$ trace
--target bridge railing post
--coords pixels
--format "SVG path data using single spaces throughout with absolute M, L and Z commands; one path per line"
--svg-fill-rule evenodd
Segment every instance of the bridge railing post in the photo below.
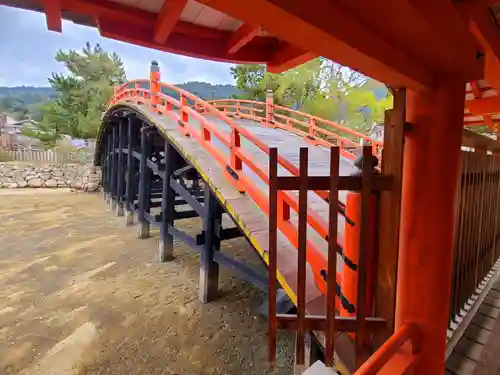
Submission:
M 233 127 L 231 131 L 230 146 L 230 166 L 232 170 L 238 174 L 241 172 L 243 163 L 240 157 L 238 156 L 237 151 L 241 146 L 241 136 L 238 130 Z M 241 186 L 237 186 L 237 189 L 241 192 L 245 191 Z
M 201 134 L 203 141 L 207 141 L 210 142 L 211 140 L 211 135 L 210 131 L 207 127 L 207 120 L 203 120 L 205 121 L 200 122 L 200 128 Z
M 377 197 L 373 193 L 370 197 L 370 205 L 368 223 L 369 231 L 368 247 L 364 253 L 366 260 L 366 281 L 365 285 L 359 285 L 360 255 L 363 249 L 360 249 L 362 230 L 361 221 L 363 220 L 362 215 L 362 192 L 357 192 L 349 191 L 346 196 L 346 215 L 354 225 L 346 222 L 345 229 L 344 256 L 357 266 L 355 270 L 344 262 L 342 269 L 342 285 L 341 289 L 344 296 L 355 305 L 358 300 L 358 291 L 361 287 L 365 290 L 364 309 L 371 314 L 374 306 L 374 298 L 373 287 L 375 283 L 376 255 L 377 238 L 376 233 Z M 355 166 L 361 170 L 355 175 L 360 175 L 364 162 L 364 157 L 359 157 L 355 162 Z M 341 307 L 340 316 L 356 316 L 356 312 L 349 312 Z M 378 162 L 375 156 L 371 156 L 371 167 L 374 171 Z M 359 307 L 356 304 L 355 309 Z
M 181 115 L 181 120 L 184 122 L 188 122 L 189 120 L 189 116 L 186 110 L 185 110 L 188 105 L 187 97 L 183 94 L 181 92 L 180 96 L 181 108 L 180 107 Z
M 240 115 L 241 107 L 241 103 L 238 101 L 236 101 L 236 105 L 235 114 L 233 114 L 237 117 L 241 116 Z
M 141 92 L 139 91 L 140 87 L 140 85 L 137 81 L 134 85 L 135 90 L 133 96 L 136 101 L 138 101 L 141 95 Z
M 266 121 L 268 125 L 273 124 L 274 120 L 274 99 L 272 90 L 268 89 L 267 91 L 266 100 Z
M 316 122 L 314 118 L 310 118 L 309 121 L 309 125 L 308 132 L 310 137 L 315 137 L 316 127 Z
M 151 61 L 150 74 L 150 107 L 152 111 L 157 112 L 159 111 L 159 106 L 161 102 L 159 95 L 161 91 L 161 84 L 160 86 L 161 78 L 159 66 L 157 61 Z

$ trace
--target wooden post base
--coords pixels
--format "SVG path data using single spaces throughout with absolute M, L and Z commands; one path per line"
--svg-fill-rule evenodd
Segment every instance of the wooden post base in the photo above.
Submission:
M 124 216 L 124 207 L 122 202 L 118 202 L 116 205 L 116 216 L 120 216 L 118 217 Z
M 127 210 L 125 212 L 125 224 L 128 226 L 133 225 L 134 221 L 134 215 L 133 211 Z
M 149 234 L 150 227 L 148 222 L 139 222 L 137 228 L 137 238 L 140 239 L 145 239 L 150 237 L 150 232 Z
M 171 261 L 173 258 L 173 242 L 170 238 L 166 238 L 164 239 L 160 239 L 158 245 L 158 258 L 159 262 L 164 262 Z M 169 236 L 168 233 L 167 236 Z

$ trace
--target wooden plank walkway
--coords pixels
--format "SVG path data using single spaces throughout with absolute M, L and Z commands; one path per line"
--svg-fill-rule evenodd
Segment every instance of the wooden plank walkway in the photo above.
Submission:
M 497 277 L 473 318 L 451 354 L 446 362 L 446 368 L 445 375 L 491 375 L 500 373 L 500 278 Z

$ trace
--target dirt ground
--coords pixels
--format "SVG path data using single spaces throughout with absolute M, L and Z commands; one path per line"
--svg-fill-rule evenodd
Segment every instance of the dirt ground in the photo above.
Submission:
M 135 227 L 126 227 L 122 218 L 107 210 L 99 194 L 94 195 L 64 191 L 20 190 L 11 193 L 0 189 L 0 374 L 44 375 L 125 374 L 290 374 L 293 348 L 290 335 L 280 336 L 277 366 L 272 370 L 267 363 L 267 323 L 257 312 L 264 296 L 259 290 L 236 278 L 229 271 L 221 269 L 220 298 L 203 306 L 198 300 L 199 256 L 188 251 L 182 243 L 176 242 L 175 258 L 172 262 L 159 264 L 156 260 L 157 231 L 152 232 L 152 239 L 136 240 Z M 243 239 L 231 240 L 224 251 L 254 263 L 255 255 Z M 192 220 L 185 220 L 184 227 L 189 231 L 196 223 Z

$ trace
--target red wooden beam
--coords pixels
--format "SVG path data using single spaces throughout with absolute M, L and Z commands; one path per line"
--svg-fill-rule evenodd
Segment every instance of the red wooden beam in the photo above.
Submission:
M 256 36 L 262 31 L 260 25 L 255 25 L 243 23 L 233 35 L 228 42 L 227 49 L 228 47 L 228 53 L 232 54 L 236 52 L 251 41 Z
M 482 7 L 476 4 L 469 4 L 466 2 L 462 2 L 456 6 L 469 18 L 471 31 L 480 43 L 484 51 L 484 77 L 491 86 L 495 88 L 500 88 L 500 36 L 498 33 L 494 14 L 486 7 Z
M 154 36 L 154 41 L 160 44 L 165 43 L 169 36 L 172 32 L 180 17 L 187 3 L 187 0 L 165 0 L 160 12 L 158 18 L 156 25 Z
M 46 18 L 47 26 L 49 30 L 58 32 L 62 32 L 62 25 L 61 4 L 61 0 L 44 0 L 43 2 Z
M 275 45 L 270 37 L 268 44 L 266 39 L 256 44 L 252 43 L 245 48 L 233 54 L 227 53 L 226 43 L 227 39 L 207 39 L 185 35 L 178 33 L 172 33 L 166 42 L 162 44 L 155 43 L 152 37 L 154 30 L 154 26 L 149 27 L 136 25 L 133 28 L 132 25 L 121 22 L 119 20 L 102 17 L 98 19 L 98 28 L 102 36 L 155 49 L 193 57 L 204 58 L 219 61 L 238 63 L 247 63 L 250 61 L 254 63 L 264 63 L 268 61 L 274 50 Z
M 63 9 L 78 13 L 87 15 L 96 19 L 102 17 L 123 22 L 128 27 L 144 26 L 154 28 L 157 23 L 158 15 L 154 13 L 142 10 L 141 9 L 106 0 L 65 0 L 63 4 Z M 173 32 L 196 37 L 201 37 L 211 39 L 226 39 L 230 37 L 231 33 L 185 22 L 179 21 L 175 26 Z
M 491 114 L 495 114 L 500 113 L 500 96 L 494 96 L 486 98 L 476 99 L 466 101 L 466 106 L 472 114 L 477 115 L 482 115 L 480 116 Z
M 471 81 L 470 83 L 472 92 L 475 98 L 476 99 L 480 99 L 482 96 L 482 92 L 477 82 L 478 81 Z M 483 116 L 484 122 L 484 124 L 486 124 L 490 130 L 494 130 L 495 123 L 494 122 L 491 115 L 489 114 L 488 114 Z
M 348 66 L 395 87 L 407 87 L 420 90 L 431 86 L 433 74 L 429 69 L 407 54 L 398 47 L 392 44 L 358 20 L 356 16 L 347 12 L 336 2 L 329 0 L 317 0 L 312 4 L 306 1 L 298 0 L 199 0 L 199 2 L 250 24 L 261 24 L 264 29 L 280 39 L 286 41 L 303 49 L 336 61 L 343 65 Z
M 157 19 L 157 14 L 129 6 L 107 0 L 64 0 L 64 9 L 94 17 L 102 17 L 111 18 L 125 22 L 131 22 L 137 24 L 150 26 L 155 24 Z
M 317 57 L 318 56 L 310 52 L 305 51 L 295 46 L 283 41 L 278 49 L 271 58 L 271 59 L 268 63 L 267 71 L 277 74 L 300 65 Z
M 476 99 L 481 98 L 482 94 L 482 92 L 477 82 L 478 81 L 472 81 L 470 82 L 471 90 L 473 94 Z
M 453 1 L 445 0 L 402 0 L 407 2 L 417 13 L 424 24 L 430 29 L 435 40 L 440 44 L 442 49 L 446 49 L 450 56 L 454 56 L 456 60 L 456 64 L 461 64 L 461 70 L 465 73 L 468 80 L 482 77 L 483 71 L 483 66 L 477 57 L 477 53 L 481 50 L 481 46 L 470 30 L 468 23 L 464 20 L 460 10 L 455 7 Z M 458 44 L 461 48 L 456 48 Z
M 472 121 L 470 122 L 464 122 L 463 126 L 488 126 L 488 128 L 490 128 L 488 124 L 485 123 L 485 121 Z M 497 121 L 493 122 L 493 125 L 498 125 L 499 123 L 500 122 Z

